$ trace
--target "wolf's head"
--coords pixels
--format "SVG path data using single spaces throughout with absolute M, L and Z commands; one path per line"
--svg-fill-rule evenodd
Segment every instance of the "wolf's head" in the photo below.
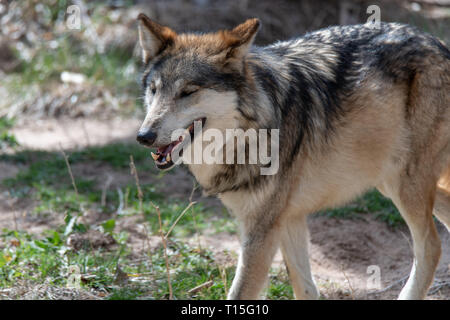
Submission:
M 223 30 L 216 33 L 202 34 L 178 34 L 168 27 L 160 25 L 141 13 L 138 18 L 139 40 L 142 50 L 145 69 L 143 76 L 144 98 L 147 114 L 136 139 L 146 146 L 159 148 L 157 154 L 153 156 L 159 169 L 172 168 L 171 153 L 184 137 L 172 137 L 175 130 L 186 129 L 186 135 L 192 134 L 193 124 L 196 120 L 202 121 L 203 129 L 212 128 L 220 130 L 238 128 L 237 115 L 239 92 L 246 84 L 244 60 L 259 28 L 259 19 L 250 19 L 231 30 Z

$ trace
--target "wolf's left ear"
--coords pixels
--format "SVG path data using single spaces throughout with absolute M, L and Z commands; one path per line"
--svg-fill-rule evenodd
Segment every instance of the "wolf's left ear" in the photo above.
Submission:
M 141 13 L 138 17 L 139 42 L 142 49 L 144 63 L 148 63 L 152 59 L 163 51 L 169 45 L 173 43 L 177 35 L 173 30 L 168 27 L 163 26 L 149 19 L 146 15 Z
M 248 20 L 231 30 L 227 32 L 227 35 L 230 36 L 229 43 L 230 41 L 228 57 L 242 58 L 246 55 L 249 50 L 260 27 L 260 22 L 258 18 L 254 18 Z

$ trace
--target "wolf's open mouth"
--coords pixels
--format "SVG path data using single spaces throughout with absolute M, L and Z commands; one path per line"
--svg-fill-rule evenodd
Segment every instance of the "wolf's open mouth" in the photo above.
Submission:
M 162 170 L 171 168 L 174 164 L 172 156 L 172 152 L 178 144 L 184 141 L 186 135 L 184 136 L 179 136 L 178 140 L 174 141 L 169 144 L 164 146 L 157 149 L 156 153 L 151 152 L 151 155 L 156 164 L 157 167 Z M 192 124 L 186 128 L 190 136 L 191 142 L 194 135 L 194 124 L 197 120 L 202 122 L 202 128 L 205 124 L 207 118 L 200 118 L 195 120 Z

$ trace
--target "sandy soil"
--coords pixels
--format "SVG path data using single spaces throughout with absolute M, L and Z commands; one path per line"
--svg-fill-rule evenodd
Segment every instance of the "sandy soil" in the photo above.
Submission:
M 136 133 L 141 125 L 140 121 L 136 119 L 121 119 L 117 118 L 109 120 L 89 120 L 80 118 L 78 119 L 63 119 L 55 120 L 49 119 L 27 120 L 23 121 L 13 129 L 11 133 L 15 135 L 19 143 L 23 148 L 30 149 L 38 149 L 51 151 L 60 149 L 60 145 L 63 149 L 74 149 L 98 145 L 104 145 L 112 142 L 121 141 L 134 141 Z
M 389 228 L 386 223 L 378 221 L 371 215 L 361 215 L 360 219 L 339 219 L 313 215 L 309 220 L 311 242 L 310 253 L 313 273 L 322 295 L 329 299 L 391 299 L 396 297 L 412 265 L 411 241 L 407 227 Z M 13 131 L 19 143 L 26 148 L 49 150 L 66 149 L 80 148 L 91 145 L 100 145 L 116 141 L 134 141 L 136 131 L 140 124 L 139 120 L 72 120 L 42 120 L 19 124 Z M 48 216 L 36 216 L 30 214 L 33 204 L 31 200 L 16 201 L 10 197 L 7 191 L 3 187 L 0 191 L 0 228 L 21 229 L 36 233 L 55 226 L 62 221 Z M 238 236 L 222 233 L 213 235 L 205 234 L 185 240 L 195 245 L 211 248 L 219 261 L 230 264 L 235 264 L 239 245 Z M 440 223 L 438 227 L 441 236 L 443 251 L 436 278 L 429 295 L 430 299 L 450 299 L 450 234 Z M 185 170 L 178 170 L 161 178 L 149 174 L 141 173 L 141 179 L 143 183 L 159 180 L 164 191 L 174 197 L 187 199 L 191 193 L 193 182 L 191 177 Z M 78 165 L 74 166 L 74 174 L 78 176 L 94 176 L 101 184 L 108 174 L 113 178 L 112 187 L 128 184 L 133 179 L 127 171 L 112 170 L 108 166 L 97 163 L 90 167 Z M 118 228 L 130 232 L 130 244 L 138 257 L 144 251 L 145 230 L 140 217 L 128 217 L 118 220 Z M 367 285 L 369 279 L 368 266 L 377 265 L 381 272 L 381 290 L 369 289 Z M 19 165 L 0 162 L 0 180 L 14 176 L 22 169 Z M 218 200 L 202 197 L 198 191 L 195 198 L 218 211 L 224 209 Z M 284 268 L 282 257 L 278 252 L 273 265 L 274 269 Z M 102 220 L 101 216 L 87 212 L 86 219 L 91 221 Z M 151 246 L 160 245 L 158 237 L 150 237 Z

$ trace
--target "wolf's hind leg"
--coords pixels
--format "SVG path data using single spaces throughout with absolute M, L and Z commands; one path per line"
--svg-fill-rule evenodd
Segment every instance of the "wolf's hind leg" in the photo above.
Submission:
M 448 231 L 450 231 L 450 166 L 445 173 L 441 176 L 438 182 L 435 201 L 433 210 L 433 214 L 445 225 Z
M 434 273 L 439 261 L 441 252 L 441 243 L 434 223 L 432 213 L 434 200 L 435 186 L 432 182 L 420 183 L 420 174 L 417 179 L 408 176 L 405 172 L 404 176 L 400 179 L 400 183 L 397 189 L 390 196 L 408 225 L 413 239 L 414 263 L 410 275 L 406 284 L 399 294 L 399 300 L 409 299 L 416 300 L 425 298 L 434 277 Z
M 450 230 L 450 192 L 445 189 L 440 188 L 438 187 L 437 189 L 434 207 L 433 209 L 433 213 L 446 227 L 449 232 Z
M 300 217 L 288 217 L 284 223 L 281 232 L 281 248 L 284 260 L 288 269 L 289 276 L 292 284 L 296 299 L 316 299 L 320 296 L 311 274 L 308 251 L 309 240 L 306 217 L 302 216 Z

